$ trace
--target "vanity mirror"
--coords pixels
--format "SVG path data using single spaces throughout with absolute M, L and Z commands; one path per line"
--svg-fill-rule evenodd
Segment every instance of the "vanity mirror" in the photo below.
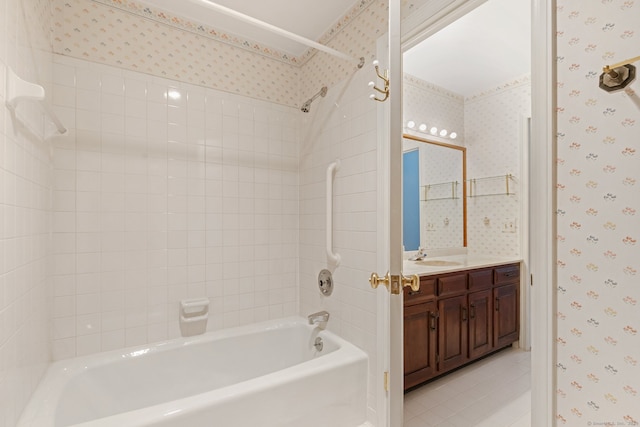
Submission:
M 409 134 L 403 134 L 403 244 L 406 251 L 413 251 L 421 247 L 427 249 L 461 248 L 467 246 L 467 230 L 466 223 L 467 211 L 466 188 L 466 151 L 465 147 L 429 140 Z

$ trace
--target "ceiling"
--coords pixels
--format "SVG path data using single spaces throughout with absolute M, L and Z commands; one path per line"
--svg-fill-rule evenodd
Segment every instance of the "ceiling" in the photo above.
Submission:
M 280 28 L 315 41 L 319 39 L 324 33 L 356 4 L 359 0 L 212 0 L 213 2 Z M 208 0 L 139 0 L 140 2 L 192 21 L 203 24 L 233 35 L 238 35 L 275 49 L 297 56 L 308 50 L 307 46 L 237 20 L 210 9 L 203 5 Z
M 530 74 L 531 63 L 530 59 L 531 5 L 530 0 L 488 0 L 488 1 L 411 49 L 404 53 L 403 71 L 407 73 L 463 96 L 467 97 L 520 77 Z
M 411 49 L 404 53 L 404 71 L 421 79 L 442 87 L 466 97 L 530 73 L 530 0 L 488 0 L 488 1 Z M 312 40 L 317 40 L 347 13 L 359 0 L 210 0 L 216 3 Z M 208 8 L 204 4 L 209 0 L 138 0 L 143 3 L 197 23 L 201 23 L 232 35 L 238 35 L 261 44 L 295 56 L 301 56 L 308 48 L 304 45 L 230 17 Z

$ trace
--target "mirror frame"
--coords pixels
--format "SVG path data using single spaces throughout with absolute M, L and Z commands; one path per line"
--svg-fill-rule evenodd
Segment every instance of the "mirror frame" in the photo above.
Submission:
M 463 209 L 463 247 L 467 248 L 467 179 L 466 156 L 466 147 L 430 140 L 410 134 L 403 133 L 402 137 L 414 141 L 448 148 L 460 151 L 462 154 L 462 187 Z

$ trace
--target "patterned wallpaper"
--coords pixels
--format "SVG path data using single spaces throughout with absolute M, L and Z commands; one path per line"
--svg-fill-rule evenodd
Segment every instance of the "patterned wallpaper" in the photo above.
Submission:
M 300 103 L 298 89 L 300 82 L 300 68 L 274 55 L 271 51 L 259 55 L 237 44 L 223 43 L 214 39 L 207 31 L 192 31 L 193 24 L 183 22 L 170 25 L 160 17 L 149 17 L 115 8 L 101 3 L 88 0 L 54 0 L 55 9 L 54 20 L 54 52 L 65 55 L 113 66 L 265 100 L 281 104 L 294 106 Z
M 53 27 L 54 31 L 53 48 L 56 53 L 243 95 L 289 106 L 297 106 L 323 86 L 334 86 L 354 73 L 355 66 L 351 63 L 312 49 L 297 57 L 234 34 L 229 34 L 132 0 L 53 0 L 54 8 Z M 364 57 L 367 65 L 374 59 L 376 40 L 386 32 L 388 6 L 385 0 L 360 0 L 319 38 L 319 42 L 357 58 Z M 402 0 L 402 14 L 404 18 L 421 8 L 426 1 Z
M 132 0 L 54 0 L 54 52 L 61 54 L 252 97 L 290 106 L 297 106 L 324 85 L 332 86 L 353 73 L 355 66 L 348 62 L 311 49 L 296 57 L 237 35 L 223 33 L 211 28 L 147 6 Z M 364 57 L 368 63 L 372 60 L 376 39 L 386 32 L 387 6 L 385 1 L 360 0 L 320 38 L 320 42 L 357 58 Z M 418 7 L 416 2 L 403 1 L 404 9 L 408 13 Z
M 420 182 L 421 188 L 420 201 L 421 246 L 427 249 L 436 248 L 454 248 L 463 246 L 463 203 L 462 194 L 463 190 L 462 173 L 462 152 L 458 150 L 426 144 L 419 143 L 418 148 L 420 152 Z
M 359 17 L 346 27 L 329 42 L 328 46 L 357 58 L 364 57 L 365 61 L 364 71 L 369 75 L 369 80 L 375 80 L 375 72 L 370 64 L 375 57 L 376 42 L 378 38 L 385 34 L 387 30 L 387 17 L 388 13 L 387 2 L 383 0 L 379 0 L 372 3 Z M 323 86 L 333 87 L 343 82 L 347 78 L 353 79 L 357 69 L 352 63 L 333 57 L 325 53 L 318 53 L 305 63 L 302 69 L 301 99 L 305 99 L 318 91 Z
M 403 103 L 404 125 L 411 119 L 418 125 L 425 123 L 429 127 L 435 126 L 440 129 L 444 128 L 459 134 L 455 140 L 444 140 L 413 130 L 405 129 L 405 132 L 422 138 L 446 142 L 451 144 L 464 145 L 464 100 L 462 96 L 406 73 L 403 80 Z M 462 232 L 462 199 L 447 198 L 441 191 L 448 191 L 441 185 L 431 190 L 433 197 L 438 199 L 420 203 L 421 246 L 427 248 L 440 248 L 461 247 L 463 243 Z M 452 180 L 448 168 L 452 163 L 436 161 L 422 148 L 420 153 L 421 175 L 421 185 L 448 182 Z M 403 146 L 404 150 L 423 145 L 404 139 Z M 427 178 L 422 170 L 430 170 L 429 174 L 434 178 Z M 454 155 L 459 155 L 458 151 L 448 150 Z M 461 194 L 462 188 L 461 184 L 458 189 Z
M 557 237 L 558 263 L 557 398 L 557 425 L 573 426 L 604 425 L 612 426 L 637 425 L 640 421 L 640 335 L 638 271 L 640 267 L 637 242 L 640 237 L 637 214 L 640 207 L 638 147 L 640 112 L 639 84 L 637 80 L 624 91 L 608 93 L 598 88 L 598 80 L 603 65 L 639 55 L 640 3 L 636 1 L 606 0 L 585 2 L 581 0 L 562 0 L 557 5 L 558 128 Z
M 403 108 L 404 122 L 412 120 L 418 125 L 424 122 L 428 127 L 435 126 L 440 129 L 445 128 L 451 132 L 455 131 L 458 135 L 455 140 L 450 140 L 451 144 L 464 145 L 464 100 L 462 96 L 411 75 L 405 73 L 404 78 Z
M 404 121 L 412 120 L 457 132 L 459 136 L 446 142 L 467 146 L 467 179 L 479 179 L 474 186 L 474 194 L 488 196 L 468 198 L 467 236 L 469 253 L 479 253 L 509 256 L 520 253 L 520 233 L 521 203 L 519 196 L 520 190 L 521 124 L 531 113 L 530 104 L 531 94 L 530 77 L 523 76 L 495 87 L 489 88 L 466 98 L 410 75 L 404 75 Z M 435 221 L 423 221 L 428 224 L 433 223 L 435 228 L 444 224 L 445 213 L 435 212 Z M 512 195 L 499 194 L 507 191 L 504 175 L 511 174 L 509 191 Z M 437 230 L 424 233 L 428 235 L 435 235 Z
M 467 179 L 477 179 L 472 193 L 475 197 L 468 198 L 468 246 L 470 252 L 506 256 L 520 253 L 521 229 L 521 202 L 520 198 L 522 139 L 522 127 L 524 120 L 531 115 L 531 86 L 529 77 L 522 77 L 465 99 L 465 144 L 467 148 Z M 507 181 L 505 176 L 510 174 L 514 177 L 509 180 L 509 195 L 507 195 Z

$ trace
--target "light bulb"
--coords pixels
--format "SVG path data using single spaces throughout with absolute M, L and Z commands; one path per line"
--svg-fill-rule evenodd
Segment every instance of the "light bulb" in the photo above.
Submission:
M 449 136 L 451 139 L 455 139 L 457 137 L 457 133 L 456 132 L 452 132 Z
M 442 129 L 439 134 L 442 137 L 446 137 L 446 136 L 448 132 L 446 129 Z
M 411 129 L 414 129 L 415 127 L 415 122 L 412 120 L 411 120 L 407 122 L 407 127 Z
M 436 127 L 432 127 L 430 130 L 430 132 L 432 135 L 436 135 L 438 130 Z
M 427 128 L 427 125 L 423 123 L 424 124 L 420 124 L 419 129 L 420 131 L 425 132 Z

